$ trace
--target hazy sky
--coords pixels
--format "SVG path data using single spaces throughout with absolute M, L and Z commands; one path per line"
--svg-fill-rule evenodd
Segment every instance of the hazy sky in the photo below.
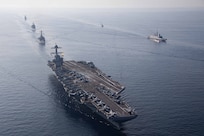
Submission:
M 163 8 L 168 7 L 172 8 L 173 7 L 177 8 L 178 7 L 203 7 L 204 9 L 204 0 L 0 0 L 0 6 L 3 7 L 8 7 L 6 6 L 13 7 L 11 6 L 20 7 L 65 7 L 76 8 L 74 7 L 81 8 L 105 8 L 103 7 L 112 8 L 122 8 L 120 7 L 129 8 L 155 8 L 159 7 Z

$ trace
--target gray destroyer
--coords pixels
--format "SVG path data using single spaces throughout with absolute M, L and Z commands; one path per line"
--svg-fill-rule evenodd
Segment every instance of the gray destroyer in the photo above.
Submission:
M 41 45 L 45 45 L 45 38 L 42 33 L 42 29 L 41 31 L 41 34 L 39 38 L 38 38 L 40 46 Z
M 110 126 L 116 129 L 121 129 L 121 125 L 122 123 L 133 119 L 137 117 L 137 115 L 133 108 L 130 107 L 126 102 L 122 100 L 120 93 L 126 88 L 109 77 L 111 76 L 107 76 L 98 69 L 92 62 L 78 61 L 64 61 L 62 56 L 58 50 L 61 47 L 56 46 L 52 49 L 55 49 L 54 55 L 54 59 L 52 61 L 48 61 L 48 65 L 53 71 L 55 75 L 58 80 L 62 84 L 65 91 L 67 95 L 70 107 L 76 111 L 100 123 L 105 125 Z

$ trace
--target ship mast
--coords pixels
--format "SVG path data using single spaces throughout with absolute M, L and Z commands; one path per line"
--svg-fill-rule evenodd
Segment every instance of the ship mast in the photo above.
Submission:
M 55 45 L 54 49 L 55 47 L 55 54 L 58 55 L 58 47 L 59 49 L 58 45 Z

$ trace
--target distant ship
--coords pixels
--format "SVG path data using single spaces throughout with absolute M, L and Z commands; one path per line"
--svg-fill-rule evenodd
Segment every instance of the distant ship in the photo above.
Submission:
M 148 39 L 150 39 L 158 43 L 162 42 L 166 42 L 166 40 L 168 39 L 164 38 L 163 37 L 160 33 L 156 32 L 155 34 L 148 36 Z
M 97 122 L 106 126 L 114 128 L 120 130 L 122 123 L 133 119 L 137 117 L 137 115 L 133 108 L 130 107 L 121 97 L 121 92 L 126 88 L 117 82 L 114 81 L 95 66 L 93 62 L 79 61 L 64 61 L 62 56 L 58 50 L 59 47 L 57 45 L 52 49 L 55 49 L 54 55 L 56 55 L 52 61 L 48 61 L 48 65 L 53 71 L 58 81 L 62 84 L 64 89 L 66 93 L 67 102 L 68 104 L 66 106 Z
M 35 31 L 36 29 L 36 27 L 34 23 L 31 25 L 32 30 Z
M 27 19 L 27 17 L 25 15 L 24 18 L 25 22 Z
M 39 43 L 39 44 L 44 45 L 45 45 L 45 38 L 42 34 L 42 30 L 41 33 L 41 34 L 39 38 L 38 37 Z

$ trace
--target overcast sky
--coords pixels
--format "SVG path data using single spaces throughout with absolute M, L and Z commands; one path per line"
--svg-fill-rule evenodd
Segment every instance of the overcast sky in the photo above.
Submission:
M 187 7 L 185 8 L 194 7 L 192 8 L 199 7 L 203 7 L 204 9 L 204 0 L 0 0 L 0 6 L 3 7 L 13 7 L 11 6 L 18 7 L 60 7 L 79 8 L 126 8 L 171 8 L 176 7 L 174 8 L 183 7 Z

